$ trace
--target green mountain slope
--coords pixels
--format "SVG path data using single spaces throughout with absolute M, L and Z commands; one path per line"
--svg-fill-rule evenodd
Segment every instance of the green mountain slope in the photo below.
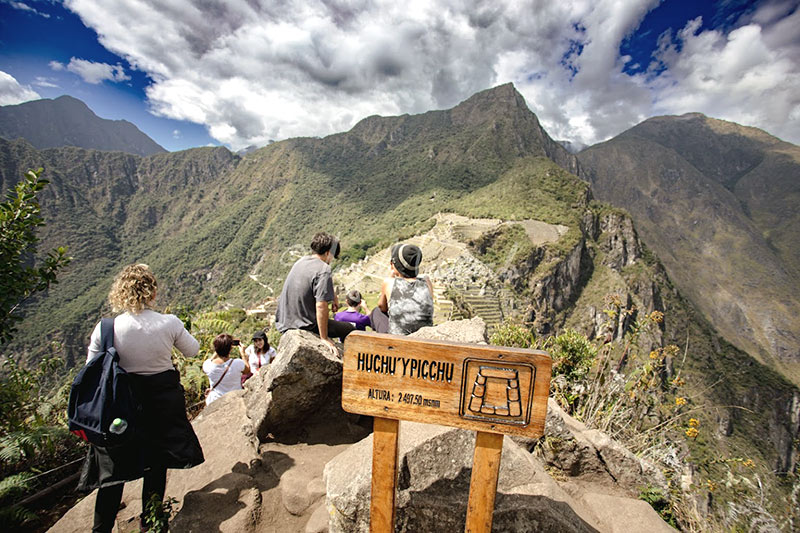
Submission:
M 91 149 L 126 152 L 138 155 L 149 155 L 165 152 L 163 148 L 141 131 L 133 124 L 124 120 L 108 120 L 97 117 L 82 101 L 66 95 L 53 99 L 43 99 L 15 105 L 0 106 L 0 137 L 10 140 L 23 138 L 39 149 L 66 146 L 73 146 Z
M 160 280 L 158 307 L 250 306 L 276 296 L 297 252 L 305 253 L 311 236 L 322 228 L 341 237 L 345 257 L 356 258 L 430 229 L 433 215 L 444 212 L 514 221 L 542 221 L 568 228 L 556 241 L 534 246 L 522 226 L 475 238 L 475 255 L 494 270 L 504 292 L 503 313 L 531 323 L 539 336 L 550 335 L 570 326 L 591 336 L 620 335 L 630 327 L 630 320 L 605 315 L 606 296 L 615 293 L 630 316 L 663 310 L 668 318 L 659 332 L 645 340 L 652 348 L 674 343 L 687 351 L 685 361 L 671 360 L 665 384 L 680 372 L 692 388 L 687 393 L 709 426 L 691 449 L 710 465 L 717 456 L 752 457 L 765 472 L 790 473 L 796 469 L 798 424 L 794 415 L 800 392 L 780 375 L 727 342 L 680 295 L 661 266 L 678 259 L 657 257 L 642 247 L 628 215 L 593 201 L 589 184 L 576 176 L 579 161 L 549 137 L 513 86 L 507 85 L 477 94 L 451 110 L 399 117 L 368 117 L 350 131 L 320 139 L 302 138 L 279 142 L 240 157 L 223 148 L 206 148 L 147 156 L 73 148 L 38 150 L 25 141 L 0 141 L 0 190 L 8 190 L 28 168 L 43 166 L 50 183 L 41 197 L 47 226 L 43 227 L 41 250 L 67 244 L 74 261 L 48 294 L 30 303 L 15 344 L 2 349 L 25 354 L 33 362 L 46 351 L 64 352 L 72 365 L 82 361 L 91 328 L 99 317 L 110 313 L 104 301 L 112 279 L 123 264 L 140 261 L 150 263 Z M 700 172 L 671 149 L 637 140 L 617 151 L 619 169 L 636 171 L 638 162 L 628 151 L 648 149 L 666 167 L 637 174 L 641 186 L 660 201 L 683 201 L 700 221 L 707 214 L 702 190 L 711 189 L 722 198 L 734 197 L 724 182 L 709 179 L 685 193 L 676 184 L 668 197 L 654 175 L 679 176 L 682 185 L 699 181 Z M 706 241 L 719 236 L 741 204 L 736 198 L 716 201 L 723 207 L 706 224 L 721 219 Z M 746 215 L 738 217 L 755 239 L 762 232 Z M 724 271 L 728 266 L 709 256 L 705 266 Z M 615 192 L 619 195 L 646 195 L 629 185 Z M 674 454 L 685 454 L 684 444 L 675 444 Z M 764 243 L 755 254 L 778 247 Z M 698 484 L 701 474 L 690 473 Z
M 795 292 L 800 283 L 800 258 L 798 245 L 800 216 L 800 149 L 758 130 L 694 114 L 650 119 L 609 141 L 589 148 L 578 155 L 584 174 L 598 198 L 629 210 L 644 239 L 659 257 L 680 289 L 728 340 L 800 382 L 800 304 Z

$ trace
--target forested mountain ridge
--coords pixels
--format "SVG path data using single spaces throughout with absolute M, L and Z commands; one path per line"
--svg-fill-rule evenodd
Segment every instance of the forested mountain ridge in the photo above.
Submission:
M 572 327 L 592 337 L 602 333 L 618 337 L 628 332 L 637 318 L 661 310 L 667 316 L 648 346 L 677 345 L 683 350 L 683 361 L 672 358 L 661 379 L 666 383 L 682 375 L 710 427 L 692 445 L 710 465 L 716 456 L 753 457 L 768 471 L 786 474 L 796 470 L 798 425 L 792 412 L 800 398 L 797 388 L 725 341 L 682 297 L 651 250 L 641 246 L 632 223 L 625 213 L 594 201 L 589 184 L 577 177 L 579 161 L 549 137 L 513 86 L 506 85 L 477 94 L 453 109 L 410 116 L 365 118 L 350 131 L 323 138 L 292 138 L 240 156 L 221 148 L 202 148 L 145 157 L 77 148 L 37 150 L 25 141 L 0 141 L 0 187 L 5 192 L 27 168 L 43 166 L 50 183 L 41 196 L 45 225 L 40 250 L 67 244 L 74 260 L 58 285 L 29 305 L 16 343 L 8 348 L 35 359 L 47 350 L 67 354 L 71 364 L 81 363 L 93 323 L 110 312 L 104 302 L 111 280 L 122 265 L 136 261 L 150 263 L 160 280 L 158 307 L 248 306 L 276 296 L 297 252 L 305 252 L 312 235 L 322 228 L 342 238 L 344 256 L 354 260 L 431 228 L 433 215 L 443 212 L 513 221 L 541 221 L 569 228 L 556 242 L 534 247 L 513 231 L 482 236 L 473 243 L 476 257 L 492 267 L 515 302 L 508 316 L 529 322 L 541 337 Z M 606 312 L 609 294 L 619 307 L 613 321 Z M 674 453 L 685 453 L 684 444 L 676 445 Z
M 149 155 L 165 152 L 163 148 L 141 131 L 133 124 L 125 120 L 111 120 L 99 118 L 81 100 L 65 95 L 57 98 L 37 100 L 14 105 L 0 106 L 0 137 L 10 140 L 23 138 L 39 149 L 66 146 L 112 151 L 121 151 L 138 155 Z
M 598 198 L 630 211 L 645 241 L 655 251 L 678 286 L 728 340 L 800 381 L 800 302 L 796 293 L 800 277 L 800 148 L 759 130 L 693 113 L 677 117 L 654 117 L 608 141 L 589 148 L 579 154 L 582 172 Z

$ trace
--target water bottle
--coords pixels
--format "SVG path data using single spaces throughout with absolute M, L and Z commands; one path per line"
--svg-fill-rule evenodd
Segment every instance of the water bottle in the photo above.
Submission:
M 115 418 L 112 422 L 109 428 L 109 431 L 114 434 L 121 434 L 125 432 L 128 426 L 128 424 L 126 420 L 119 418 Z

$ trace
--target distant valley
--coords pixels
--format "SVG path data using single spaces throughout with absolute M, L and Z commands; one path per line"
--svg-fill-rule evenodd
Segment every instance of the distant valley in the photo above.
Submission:
M 511 84 L 478 93 L 452 109 L 410 116 L 365 118 L 347 132 L 321 138 L 291 138 L 239 156 L 222 147 L 143 155 L 70 146 L 39 149 L 25 139 L 0 140 L 0 188 L 7 191 L 27 169 L 42 166 L 51 182 L 41 196 L 45 219 L 40 250 L 66 244 L 75 260 L 52 289 L 29 306 L 17 340 L 9 348 L 33 361 L 54 347 L 74 365 L 82 359 L 92 324 L 110 312 L 104 300 L 113 276 L 124 263 L 148 262 L 160 278 L 159 307 L 173 310 L 256 305 L 274 298 L 297 253 L 302 253 L 315 232 L 323 228 L 342 238 L 344 259 L 336 266 L 339 282 L 356 284 L 374 265 L 360 260 L 380 253 L 397 240 L 424 240 L 440 221 L 470 219 L 443 240 L 456 238 L 461 261 L 431 261 L 442 280 L 441 295 L 468 312 L 482 313 L 475 294 L 495 303 L 492 315 L 527 323 L 540 338 L 572 328 L 593 338 L 620 338 L 636 318 L 659 310 L 667 316 L 660 330 L 643 341 L 645 347 L 680 346 L 684 360 L 671 360 L 666 381 L 678 373 L 691 384 L 697 399 L 713 405 L 715 449 L 728 454 L 755 454 L 776 473 L 793 472 L 797 461 L 798 423 L 792 412 L 799 401 L 797 296 L 789 288 L 797 279 L 796 231 L 798 172 L 793 158 L 797 148 L 745 130 L 731 137 L 726 123 L 692 116 L 652 119 L 610 141 L 573 155 L 550 137 Z M 535 223 L 555 232 L 553 238 L 532 241 L 530 231 Z M 625 310 L 624 316 L 606 314 L 610 296 Z M 447 285 L 464 288 L 462 302 L 447 293 Z M 761 160 L 769 171 L 757 173 Z

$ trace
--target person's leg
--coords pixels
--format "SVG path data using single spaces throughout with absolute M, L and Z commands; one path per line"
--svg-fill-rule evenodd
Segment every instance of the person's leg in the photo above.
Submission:
M 328 337 L 333 338 L 338 337 L 343 342 L 348 334 L 355 330 L 355 326 L 351 323 L 342 321 L 330 320 L 328 322 Z
M 166 484 L 166 467 L 153 467 L 146 471 L 143 478 L 142 493 L 142 502 L 143 516 L 140 524 L 144 527 L 144 518 L 149 502 L 154 499 L 159 505 L 158 511 L 160 512 L 160 504 L 163 502 Z
M 123 482 L 115 485 L 98 489 L 94 513 L 93 533 L 110 533 L 115 523 L 115 519 L 121 502 L 124 486 Z
M 388 315 L 384 313 L 376 306 L 370 314 L 371 326 L 373 330 L 379 333 L 388 333 L 389 328 L 389 324 Z

